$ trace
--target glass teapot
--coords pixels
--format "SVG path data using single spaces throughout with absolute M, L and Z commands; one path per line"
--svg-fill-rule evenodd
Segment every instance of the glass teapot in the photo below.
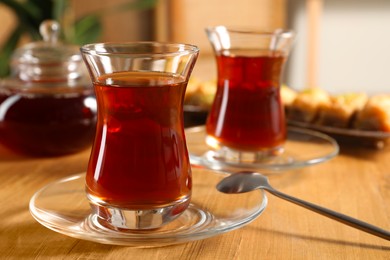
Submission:
M 30 43 L 15 51 L 11 59 L 11 76 L 0 81 L 0 143 L 11 150 L 20 153 L 35 156 L 48 156 L 74 153 L 90 147 L 94 137 L 96 121 L 96 101 L 93 89 L 80 53 L 78 46 L 64 44 L 58 41 L 59 31 L 59 23 L 49 20 L 42 23 L 39 29 L 44 41 Z

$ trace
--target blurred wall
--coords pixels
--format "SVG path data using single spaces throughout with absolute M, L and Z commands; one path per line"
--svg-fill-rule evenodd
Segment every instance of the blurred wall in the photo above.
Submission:
M 101 41 L 127 41 L 150 40 L 184 42 L 198 45 L 202 51 L 193 74 L 207 80 L 216 77 L 215 66 L 211 48 L 204 31 L 205 26 L 225 25 L 249 28 L 270 29 L 285 27 L 285 0 L 167 0 L 159 0 L 155 9 L 146 11 L 130 10 L 103 16 L 103 33 Z M 130 1 L 128 0 L 70 0 L 73 8 L 72 15 L 74 19 L 88 13 L 122 3 Z M 0 30 L 0 45 L 3 37 L 7 37 L 15 21 L 5 7 L 0 5 L 0 20 L 4 29 Z
M 204 80 L 207 80 L 216 78 L 216 67 L 211 47 L 205 33 L 205 27 L 210 26 L 222 25 L 245 28 L 266 29 L 271 30 L 285 27 L 286 16 L 285 11 L 285 0 L 189 0 L 160 0 L 163 5 L 160 9 L 166 9 L 161 12 L 157 12 L 156 25 L 157 39 L 195 44 L 200 48 L 200 55 L 194 70 L 193 75 Z
M 318 86 L 334 93 L 355 92 L 361 91 L 371 93 L 381 92 L 388 93 L 390 88 L 389 78 L 390 70 L 389 62 L 390 58 L 390 0 L 323 0 L 322 14 L 320 18 L 318 32 L 319 37 L 318 42 Z M 307 48 L 307 23 L 306 0 L 288 1 L 288 9 L 289 25 L 297 31 L 297 38 L 289 61 L 287 82 L 292 88 L 301 89 L 306 87 L 306 81 L 307 66 L 306 62 Z
M 103 30 L 102 41 L 129 41 L 152 40 L 153 36 L 153 21 L 152 17 L 153 13 L 151 10 L 128 10 L 121 12 L 117 12 L 114 14 L 110 14 L 103 16 Z M 81 15 L 94 11 L 103 9 L 109 6 L 117 5 L 121 3 L 129 2 L 129 0 L 77 0 L 71 0 L 75 16 L 78 17 Z
M 237 27 L 271 30 L 285 26 L 285 0 L 194 0 L 170 0 L 171 8 L 171 27 L 170 38 L 177 41 L 183 41 L 190 42 L 199 46 L 205 52 L 211 52 L 211 48 L 206 37 L 205 30 L 206 26 L 214 26 L 221 25 Z
M 102 41 L 125 41 L 148 40 L 152 40 L 153 36 L 153 21 L 152 17 L 153 13 L 151 10 L 142 11 L 136 10 L 129 10 L 125 11 L 103 16 L 103 30 Z M 97 10 L 104 10 L 106 7 L 130 1 L 126 0 L 112 0 L 108 1 L 104 0 L 71 0 L 71 4 L 73 8 L 73 18 L 75 19 L 80 16 Z M 16 19 L 11 11 L 4 5 L 0 5 L 0 21 L 1 25 L 0 34 L 0 47 L 10 34 L 15 25 Z
M 0 47 L 5 40 L 6 40 L 10 33 L 11 33 L 16 21 L 16 17 L 10 12 L 6 6 L 2 5 L 0 5 L 0 22 L 1 26 L 0 33 Z

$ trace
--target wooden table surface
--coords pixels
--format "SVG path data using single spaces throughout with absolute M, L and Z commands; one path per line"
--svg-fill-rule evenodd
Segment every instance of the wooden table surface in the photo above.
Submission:
M 376 259 L 390 259 L 390 242 L 344 225 L 270 195 L 267 208 L 255 221 L 237 230 L 203 240 L 182 244 L 156 248 L 141 248 L 107 245 L 72 238 L 52 231 L 37 223 L 29 212 L 29 200 L 38 189 L 60 178 L 85 171 L 89 155 L 89 150 L 74 155 L 52 158 L 29 158 L 12 155 L 1 148 L 0 155 L 0 197 L 2 205 L 0 209 L 0 259 Z M 340 155 L 325 163 L 271 176 L 270 181 L 274 187 L 286 193 L 360 219 L 390 231 L 390 147 L 379 151 L 354 147 L 341 147 Z

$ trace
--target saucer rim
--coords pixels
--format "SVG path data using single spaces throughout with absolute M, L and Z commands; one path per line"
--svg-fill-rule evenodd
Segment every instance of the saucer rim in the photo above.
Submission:
M 340 151 L 340 147 L 337 141 L 332 137 L 324 133 L 318 131 L 292 126 L 287 126 L 287 143 L 290 139 L 289 134 L 298 134 L 315 137 L 327 142 L 327 144 L 334 148 L 333 150 L 327 154 L 320 157 L 316 157 L 305 160 L 295 161 L 292 163 L 272 164 L 258 163 L 243 163 L 239 164 L 235 163 L 225 162 L 215 160 L 211 161 L 208 158 L 207 153 L 216 151 L 208 148 L 203 154 L 197 155 L 191 152 L 188 143 L 188 134 L 193 133 L 205 132 L 205 125 L 200 126 L 190 127 L 185 129 L 187 141 L 187 147 L 189 151 L 189 155 L 191 164 L 207 168 L 218 171 L 224 171 L 229 173 L 233 171 L 246 169 L 259 170 L 267 170 L 275 172 L 280 172 L 280 171 L 296 169 L 314 165 L 325 162 L 337 156 Z M 204 141 L 204 145 L 207 146 L 207 145 Z
M 45 214 L 52 214 L 49 209 L 45 211 L 40 208 L 35 206 L 35 203 L 44 192 L 55 185 L 59 185 L 73 181 L 79 181 L 85 177 L 85 173 L 80 173 L 56 180 L 44 186 L 35 193 L 31 198 L 29 204 L 30 213 L 37 222 L 46 227 L 58 233 L 74 238 L 96 242 L 104 244 L 118 245 L 138 247 L 154 247 L 170 245 L 184 243 L 208 238 L 234 230 L 244 226 L 250 223 L 263 213 L 268 204 L 268 198 L 263 190 L 255 191 L 260 193 L 259 198 L 260 202 L 256 205 L 256 209 L 243 217 L 227 225 L 213 226 L 187 233 L 177 234 L 172 232 L 164 233 L 148 233 L 146 236 L 139 233 L 127 233 L 113 232 L 111 237 L 106 233 L 100 233 L 96 232 L 86 233 L 86 231 L 78 228 L 81 225 L 85 224 L 93 215 L 91 211 L 85 215 L 83 219 L 74 222 L 74 228 L 71 230 L 52 223 L 44 218 Z M 205 170 L 218 174 L 221 179 L 226 175 L 226 173 L 210 170 Z M 202 206 L 191 202 L 190 206 L 200 210 Z M 211 217 L 218 219 L 214 215 Z M 79 191 L 84 188 L 80 187 Z M 197 171 L 196 167 L 193 171 Z M 198 169 L 203 171 L 206 169 Z M 59 218 L 58 214 L 56 217 Z

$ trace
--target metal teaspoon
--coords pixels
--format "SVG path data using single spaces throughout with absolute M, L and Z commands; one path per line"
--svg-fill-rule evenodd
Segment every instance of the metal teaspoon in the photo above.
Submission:
M 390 232 L 362 221 L 343 214 L 314 204 L 288 195 L 276 190 L 270 185 L 266 176 L 256 172 L 238 172 L 230 175 L 219 182 L 216 187 L 220 192 L 232 194 L 248 192 L 257 189 L 263 189 L 280 198 L 286 200 L 303 207 L 342 223 L 390 241 Z

